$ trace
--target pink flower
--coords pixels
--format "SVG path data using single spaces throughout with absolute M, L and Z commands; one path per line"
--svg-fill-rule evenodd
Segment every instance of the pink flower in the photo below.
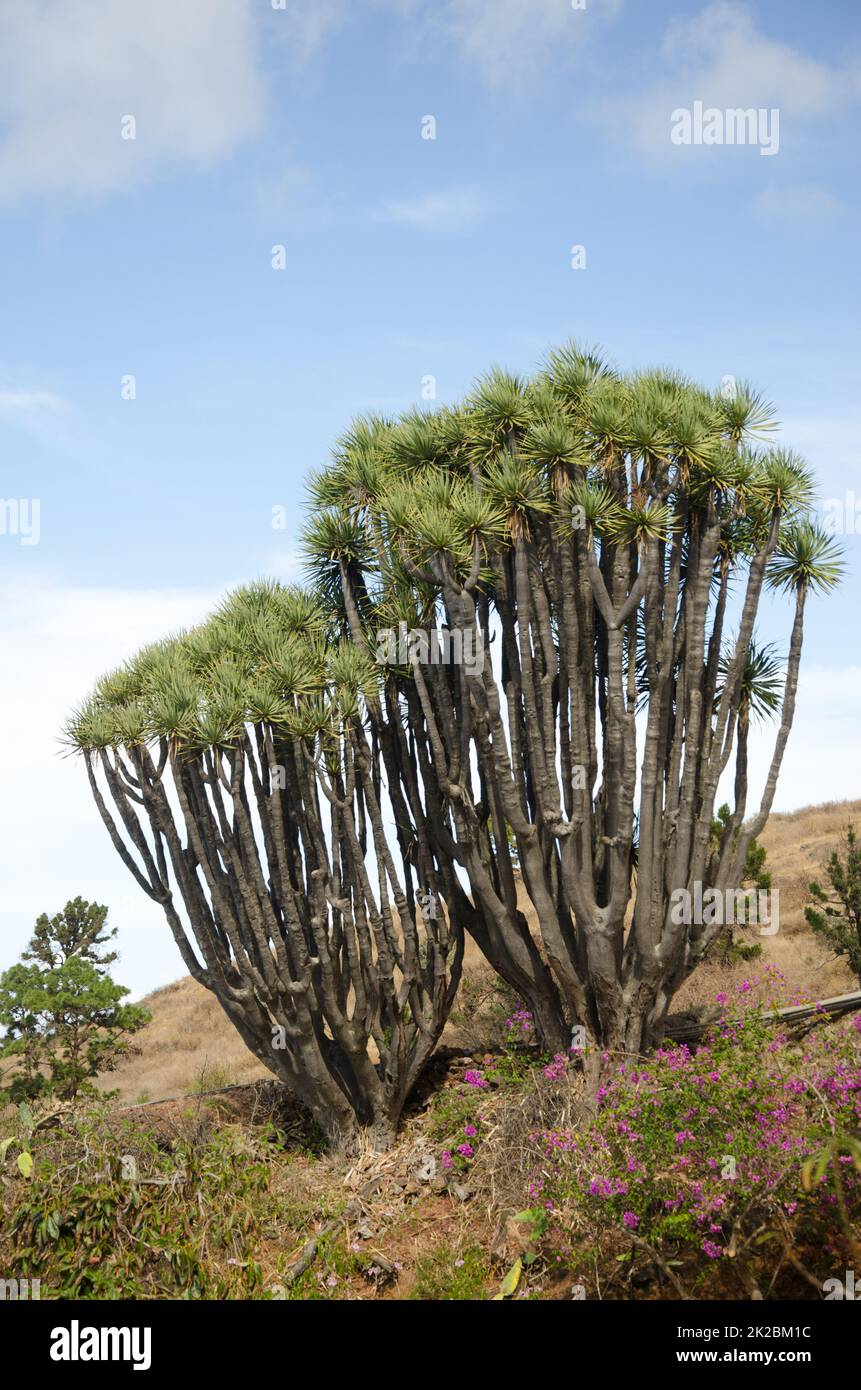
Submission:
M 464 1128 L 464 1135 L 468 1138 L 475 1137 L 477 1134 L 477 1130 L 475 1126 L 471 1124 L 467 1124 Z
M 623 1223 L 626 1228 L 635 1230 L 639 1223 L 639 1218 L 633 1211 L 625 1211 L 623 1214 Z
M 565 1073 L 567 1065 L 567 1059 L 564 1054 L 556 1054 L 552 1062 L 548 1064 L 543 1068 L 544 1074 L 548 1079 L 555 1080 Z
M 723 1250 L 712 1241 L 707 1239 L 702 1242 L 702 1248 L 705 1254 L 711 1259 L 720 1258 Z
M 474 1153 L 473 1147 L 467 1143 L 463 1143 L 457 1147 L 457 1153 L 463 1157 L 468 1159 L 473 1157 Z

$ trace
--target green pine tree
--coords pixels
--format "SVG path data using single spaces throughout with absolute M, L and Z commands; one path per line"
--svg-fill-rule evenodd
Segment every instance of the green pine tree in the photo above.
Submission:
M 128 1049 L 128 1038 L 150 1020 L 148 1012 L 122 1002 L 129 991 L 111 979 L 107 968 L 117 959 L 116 951 L 100 952 L 98 948 L 117 934 L 106 926 L 108 908 L 76 898 L 52 918 L 42 913 L 21 962 L 0 976 L 0 1027 L 6 1031 L 0 1043 L 0 1057 L 13 1060 L 0 1096 L 13 1102 L 51 1096 L 69 1100 L 97 1092 L 92 1079 L 113 1068 Z
M 833 851 L 827 867 L 831 888 L 830 894 L 816 881 L 809 883 L 809 890 L 817 904 L 805 907 L 805 916 L 809 925 L 826 939 L 838 955 L 846 955 L 852 972 L 861 980 L 861 851 L 853 827 L 849 824 L 841 847 L 843 852 Z

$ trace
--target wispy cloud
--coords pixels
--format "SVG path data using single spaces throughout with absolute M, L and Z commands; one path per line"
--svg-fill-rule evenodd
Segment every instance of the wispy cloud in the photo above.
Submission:
M 453 52 L 459 61 L 491 87 L 504 87 L 510 91 L 538 76 L 549 58 L 563 62 L 577 54 L 598 30 L 602 21 L 613 18 L 621 8 L 624 0 L 590 0 L 580 9 L 567 0 L 440 0 L 429 6 L 422 0 L 364 0 L 363 8 L 348 4 L 350 0 L 288 0 L 284 10 L 278 12 L 270 28 L 299 63 L 306 61 L 323 43 L 361 15 L 366 16 L 372 4 L 383 17 L 404 22 L 396 32 L 396 42 L 401 51 L 416 58 L 426 53 L 428 43 L 436 43 Z
M 300 65 L 306 62 L 329 37 L 343 28 L 354 15 L 354 11 L 348 0 L 285 0 L 283 6 L 273 12 L 270 23 L 270 31 L 276 41 L 280 41 L 295 64 Z
M 0 902 L 0 970 L 11 964 L 25 944 L 38 913 L 55 911 L 76 894 L 108 904 L 120 934 L 120 979 L 140 992 L 182 974 L 182 964 L 159 909 L 138 890 L 108 840 L 89 792 L 86 774 L 77 757 L 63 757 L 60 736 L 64 722 L 101 676 L 149 642 L 204 618 L 219 596 L 216 590 L 89 588 L 29 577 L 24 581 L 0 577 L 0 647 L 4 654 L 4 673 L 0 688 L 0 720 L 17 735 L 7 738 L 4 753 L 4 794 L 0 799 L 0 879 L 5 887 Z
M 273 549 L 267 552 L 263 559 L 262 573 L 288 584 L 301 584 L 305 577 L 307 557 L 300 546 L 286 543 L 283 548 Z
M 566 0 L 467 0 L 444 0 L 443 4 L 433 7 L 429 25 L 454 45 L 464 63 L 477 71 L 489 85 L 515 87 L 522 78 L 535 76 L 549 56 L 567 58 L 577 52 L 595 33 L 595 20 L 613 18 L 621 7 L 622 0 L 589 0 L 584 8 L 576 8 Z
M 147 0 L 147 4 L 99 4 L 91 0 L 67 0 L 60 10 L 43 0 L 21 5 L 15 0 L 0 0 L 3 41 L 0 59 L 0 193 L 2 201 L 96 195 L 128 187 L 165 167 L 205 164 L 228 153 L 261 127 L 264 87 L 257 52 L 258 27 L 252 0 L 213 4 L 211 0 Z M 135 139 L 123 138 L 123 117 L 135 118 Z
M 66 404 L 60 397 L 45 391 L 0 389 L 0 418 L 30 417 L 39 412 L 47 411 L 54 412 L 63 408 Z
M 695 15 L 671 22 L 653 65 L 660 76 L 629 101 L 607 103 L 600 116 L 620 138 L 640 152 L 663 158 L 677 158 L 681 152 L 704 154 L 698 146 L 672 145 L 670 138 L 672 112 L 679 108 L 690 109 L 695 100 L 718 109 L 779 109 L 782 123 L 785 117 L 818 120 L 830 117 L 860 97 L 857 75 L 850 67 L 831 66 L 762 31 L 749 8 L 732 0 L 718 0 Z M 712 146 L 705 153 L 712 156 L 716 147 Z M 725 150 L 737 153 L 736 147 L 726 146 Z
M 475 189 L 463 188 L 424 193 L 411 198 L 386 202 L 374 219 L 383 222 L 409 225 L 429 231 L 454 232 L 462 230 L 480 220 L 486 213 L 486 202 Z

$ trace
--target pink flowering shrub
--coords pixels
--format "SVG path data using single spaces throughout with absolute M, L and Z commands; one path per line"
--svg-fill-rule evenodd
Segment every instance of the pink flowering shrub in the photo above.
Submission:
M 510 1016 L 505 1021 L 505 1026 L 509 1043 L 513 1044 L 519 1041 L 527 1041 L 531 1039 L 532 1033 L 532 1015 L 518 1002 L 516 1007 Z
M 773 970 L 745 983 L 724 1005 L 728 1016 L 699 1048 L 668 1044 L 646 1061 L 613 1065 L 609 1057 L 594 1119 L 572 1128 L 538 1130 L 528 1136 L 535 1160 L 528 1185 L 535 1234 L 547 1234 L 572 1270 L 601 1242 L 621 1248 L 634 1237 L 671 1256 L 673 1250 L 703 1268 L 747 1253 L 760 1262 L 771 1249 L 776 1264 L 789 1246 L 811 1251 L 804 1259 L 830 1266 L 851 1255 L 852 1225 L 861 1230 L 861 1162 L 851 1140 L 861 1132 L 861 1025 L 857 1020 L 816 1030 L 798 1045 L 765 1025 L 759 1014 L 780 983 Z M 839 1170 L 809 1163 L 830 1144 Z M 563 1068 L 557 1058 L 544 1069 L 555 1080 Z

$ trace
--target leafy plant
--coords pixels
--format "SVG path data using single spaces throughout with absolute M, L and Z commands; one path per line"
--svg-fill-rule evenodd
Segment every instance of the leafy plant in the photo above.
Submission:
M 415 1269 L 415 1285 L 409 1297 L 414 1300 L 437 1301 L 478 1301 L 485 1298 L 490 1273 L 485 1253 L 477 1246 L 472 1246 L 458 1252 L 445 1245 L 440 1245 L 417 1261 Z
M 6 1031 L 0 1047 L 0 1057 L 12 1059 L 13 1066 L 0 1093 L 12 1102 L 52 1095 L 72 1102 L 80 1095 L 97 1093 L 91 1081 L 103 1072 L 112 1070 L 128 1049 L 130 1037 L 145 1025 L 151 1015 L 141 1008 L 121 1002 L 130 992 L 109 978 L 108 967 L 116 958 L 116 953 L 101 954 L 96 948 L 116 935 L 116 929 L 106 930 L 107 908 L 78 898 L 68 902 L 62 911 L 51 918 L 41 915 L 21 963 L 12 967 L 0 977 L 0 1024 Z
M 831 886 L 830 894 L 816 881 L 810 883 L 809 890 L 816 903 L 805 908 L 805 917 L 812 929 L 826 939 L 837 954 L 846 956 L 851 969 L 861 982 L 861 852 L 853 826 L 848 825 L 841 851 L 833 850 L 828 864 L 827 871 Z
M 730 1277 L 747 1297 L 751 1279 L 773 1280 L 803 1263 L 826 1271 L 841 1231 L 846 1258 L 855 1255 L 861 1211 L 861 1135 L 858 1131 L 858 1106 L 861 1101 L 860 1028 L 857 1023 L 811 1034 L 803 1054 L 762 1018 L 763 1010 L 780 1001 L 780 974 L 769 967 L 759 980 L 742 982 L 733 1004 L 734 1020 L 725 1019 L 695 1051 L 685 1045 L 663 1046 L 652 1058 L 620 1062 L 598 1092 L 599 1112 L 584 1125 L 542 1129 L 530 1137 L 533 1161 L 527 1189 L 530 1206 L 519 1215 L 552 1264 L 587 1280 L 595 1263 L 639 1259 L 703 1289 Z M 776 1247 L 784 1259 L 769 1266 L 770 1250 Z M 822 1129 L 822 1103 L 827 1101 L 828 1125 Z

